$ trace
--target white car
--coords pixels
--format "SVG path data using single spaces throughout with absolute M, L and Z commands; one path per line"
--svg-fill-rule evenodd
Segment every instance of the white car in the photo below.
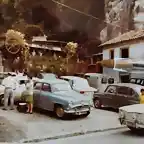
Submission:
M 88 81 L 86 79 L 74 76 L 61 76 L 60 78 L 69 82 L 73 90 L 74 90 L 86 96 L 88 96 L 89 100 L 90 100 L 92 105 L 93 105 L 92 99 L 95 92 L 99 91 L 98 90 L 92 87 L 90 87 Z
M 144 128 L 144 104 L 134 104 L 136 105 L 132 105 L 121 107 L 119 109 L 119 120 L 121 124 L 122 125 L 126 125 L 130 130 L 135 131 L 143 130 Z

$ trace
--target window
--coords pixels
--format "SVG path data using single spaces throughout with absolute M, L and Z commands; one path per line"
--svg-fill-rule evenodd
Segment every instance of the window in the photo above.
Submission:
M 44 91 L 51 92 L 51 88 L 49 84 L 44 83 L 42 89 Z
M 138 94 L 131 88 L 129 88 L 129 92 L 128 95 L 131 96 L 136 96 L 137 98 Z
M 108 84 L 113 84 L 114 82 L 114 78 L 109 78 L 108 80 Z
M 110 59 L 114 59 L 114 50 L 110 50 Z
M 42 86 L 42 83 L 35 83 L 34 85 L 34 89 L 41 90 Z
M 121 58 L 129 58 L 129 49 L 127 48 L 122 48 L 121 51 Z
M 128 88 L 126 87 L 118 87 L 118 94 L 124 95 L 128 95 Z
M 107 84 L 107 78 L 105 77 L 104 76 L 101 80 L 101 84 Z
M 106 90 L 107 93 L 116 93 L 116 87 L 114 86 L 108 86 Z

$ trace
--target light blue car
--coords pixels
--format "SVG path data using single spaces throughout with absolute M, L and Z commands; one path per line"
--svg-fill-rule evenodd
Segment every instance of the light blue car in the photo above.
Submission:
M 66 116 L 67 114 L 78 115 L 83 115 L 88 116 L 90 113 L 90 102 L 86 97 L 79 93 L 73 90 L 72 89 L 68 82 L 60 79 L 46 80 L 42 79 L 44 80 L 38 81 L 34 84 L 34 107 L 40 108 L 46 110 L 55 112 L 56 116 L 60 118 L 62 118 Z

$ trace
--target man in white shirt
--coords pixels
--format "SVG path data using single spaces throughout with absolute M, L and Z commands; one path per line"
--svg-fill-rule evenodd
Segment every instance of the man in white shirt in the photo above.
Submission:
M 11 73 L 8 73 L 8 77 L 7 77 L 3 80 L 2 85 L 6 86 L 5 87 L 4 96 L 4 106 L 3 110 L 7 110 L 8 105 L 8 101 L 10 98 L 10 106 L 12 111 L 14 108 L 14 91 L 16 88 L 18 84 L 17 83 L 16 78 L 15 80 L 15 75 Z

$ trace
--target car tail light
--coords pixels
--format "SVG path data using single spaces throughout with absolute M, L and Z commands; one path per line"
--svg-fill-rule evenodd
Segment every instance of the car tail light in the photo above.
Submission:
M 84 94 L 84 91 L 80 91 L 80 94 Z

